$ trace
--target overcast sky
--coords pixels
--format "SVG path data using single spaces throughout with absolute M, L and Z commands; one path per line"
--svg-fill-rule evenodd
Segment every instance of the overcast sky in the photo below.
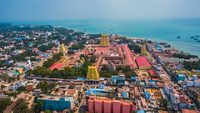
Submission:
M 0 20 L 52 20 L 75 19 L 164 19 L 185 18 L 200 18 L 200 0 L 0 0 Z

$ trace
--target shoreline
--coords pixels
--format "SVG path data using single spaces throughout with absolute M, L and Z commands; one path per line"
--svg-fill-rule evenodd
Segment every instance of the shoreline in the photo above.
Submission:
M 111 33 L 107 32 L 106 34 L 113 35 L 115 35 L 128 38 L 129 39 L 135 39 L 150 40 L 154 42 L 160 43 L 164 43 L 163 42 L 168 44 L 171 45 L 171 46 L 179 51 L 183 51 L 184 53 L 188 53 L 192 55 L 196 55 L 196 56 L 200 57 L 200 53 L 196 52 L 195 52 L 188 47 L 190 47 L 190 43 L 180 42 L 174 42 L 171 40 L 172 41 L 167 41 L 160 39 L 162 38 L 155 37 L 155 39 L 151 39 L 154 37 L 150 38 L 150 37 L 147 38 L 139 36 L 131 36 L 119 34 Z M 10 23 L 8 24 L 19 26 L 24 26 L 22 25 L 27 26 L 51 26 L 56 28 L 60 28 L 61 27 L 69 30 L 73 30 L 75 32 L 81 32 L 85 34 L 103 34 L 105 33 L 100 33 L 100 30 L 99 33 L 93 32 L 86 30 L 80 30 L 81 28 L 80 29 L 69 27 L 68 27 L 65 25 L 59 25 L 43 24 L 33 24 L 29 23 L 27 24 L 23 23 L 25 24 L 14 23 Z M 175 43 L 180 43 L 176 45 Z M 196 47 L 194 48 L 199 48 L 197 47 Z M 188 46 L 186 47 L 183 46 Z M 192 51 L 193 51 L 194 52 L 190 52 Z M 192 46 L 194 46 L 193 44 Z

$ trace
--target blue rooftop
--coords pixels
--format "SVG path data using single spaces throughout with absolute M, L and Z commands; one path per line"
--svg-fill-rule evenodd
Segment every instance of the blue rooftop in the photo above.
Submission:
M 122 97 L 127 98 L 128 98 L 128 96 L 126 92 L 123 92 L 121 93 Z
M 86 91 L 86 95 L 88 96 L 93 94 L 94 95 L 103 95 L 108 94 L 106 93 L 108 92 L 103 89 L 90 89 Z
M 146 91 L 144 92 L 145 96 L 146 99 L 150 99 L 150 95 L 149 92 Z
M 137 113 L 145 113 L 145 111 L 143 110 L 138 110 Z

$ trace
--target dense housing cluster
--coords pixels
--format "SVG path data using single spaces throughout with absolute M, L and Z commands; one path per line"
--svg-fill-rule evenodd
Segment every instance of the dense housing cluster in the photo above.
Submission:
M 128 38 L 115 35 L 89 34 L 66 29 L 64 28 L 48 26 L 16 26 L 8 24 L 0 24 L 0 96 L 0 112 L 11 113 L 9 112 L 20 113 L 29 112 L 38 113 L 42 112 L 49 113 L 53 112 L 58 113 L 64 112 L 95 113 L 170 113 L 178 112 L 187 113 L 199 113 L 200 103 L 200 77 L 199 60 L 198 56 L 187 54 L 177 50 L 166 43 L 160 43 L 149 40 L 138 38 Z

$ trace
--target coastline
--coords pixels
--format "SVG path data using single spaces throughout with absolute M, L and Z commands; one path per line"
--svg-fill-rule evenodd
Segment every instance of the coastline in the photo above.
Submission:
M 159 25 L 152 29 L 146 28 L 143 27 L 149 27 L 149 25 L 142 25 L 144 24 L 139 23 L 139 25 L 135 25 L 135 23 L 129 23 L 132 25 L 126 25 L 122 24 L 118 25 L 116 23 L 112 23 L 107 25 L 104 25 L 104 21 L 103 23 L 98 23 L 98 22 L 94 24 L 95 21 L 90 22 L 82 20 L 83 21 L 78 20 L 72 21 L 73 22 L 69 21 L 65 20 L 67 21 L 49 21 L 42 23 L 41 22 L 43 21 L 36 22 L 38 21 L 20 22 L 10 22 L 11 24 L 16 25 L 31 25 L 36 26 L 49 25 L 55 27 L 62 27 L 67 29 L 71 29 L 77 32 L 82 32 L 88 34 L 115 34 L 129 38 L 138 38 L 155 41 L 158 42 L 164 42 L 169 44 L 173 47 L 181 51 L 199 56 L 200 58 L 200 51 L 197 49 L 200 48 L 200 44 L 190 38 L 190 36 L 197 34 L 199 33 L 195 31 L 192 30 L 197 30 L 200 26 L 194 27 L 197 29 L 191 28 L 186 28 L 190 31 L 184 32 L 182 31 L 184 30 L 180 30 L 176 33 L 173 29 L 173 25 L 171 27 L 164 25 L 167 23 L 161 23 L 161 29 Z M 179 39 L 175 38 L 179 35 L 176 34 L 182 34 L 184 35 L 180 35 L 182 39 Z M 178 29 L 183 29 L 184 25 L 183 27 L 182 23 L 180 27 L 178 26 Z M 174 26 L 176 29 L 177 27 L 177 26 Z M 124 23 L 127 24 L 127 22 Z

